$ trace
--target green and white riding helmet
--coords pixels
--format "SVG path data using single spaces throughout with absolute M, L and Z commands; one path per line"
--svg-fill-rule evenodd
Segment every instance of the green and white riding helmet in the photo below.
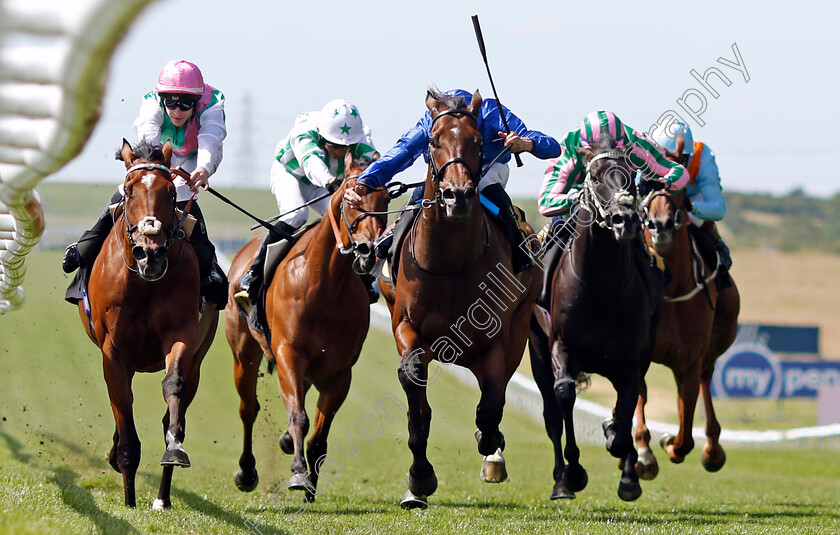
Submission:
M 350 146 L 363 140 L 363 122 L 356 106 L 343 99 L 336 99 L 327 103 L 321 110 L 317 125 L 320 136 L 329 143 Z

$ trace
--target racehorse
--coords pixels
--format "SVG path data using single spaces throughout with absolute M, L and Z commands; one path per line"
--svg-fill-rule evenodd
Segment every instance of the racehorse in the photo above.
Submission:
M 276 364 L 279 389 L 288 415 L 288 429 L 280 438 L 281 451 L 293 455 L 289 489 L 305 491 L 305 501 L 315 500 L 320 465 L 327 450 L 327 438 L 332 421 L 347 396 L 351 381 L 351 368 L 358 359 L 369 327 L 369 297 L 359 274 L 370 272 L 375 261 L 371 244 L 385 229 L 386 221 L 382 213 L 389 201 L 386 190 L 377 191 L 364 197 L 361 212 L 342 202 L 345 189 L 353 187 L 363 167 L 355 164 L 349 152 L 345 159 L 345 178 L 341 186 L 332 194 L 325 217 L 302 235 L 279 264 L 267 289 L 265 311 L 270 334 L 268 338 L 256 328 L 250 327 L 244 314 L 239 311 L 232 295 L 239 289 L 232 283 L 225 318 L 225 332 L 234 356 L 234 383 L 241 399 L 240 414 L 244 430 L 244 443 L 235 482 L 240 491 L 249 492 L 256 487 L 259 479 L 252 447 L 253 425 L 260 407 L 256 395 L 256 382 L 263 353 Z M 229 280 L 238 281 L 255 257 L 261 239 L 258 235 L 238 252 L 231 265 Z M 319 393 L 313 433 L 307 444 L 305 456 L 303 445 L 310 423 L 304 404 L 306 394 L 313 384 Z
M 218 320 L 218 310 L 207 304 L 199 314 L 199 267 L 193 248 L 184 238 L 183 219 L 176 214 L 176 197 L 170 169 L 171 146 L 168 141 L 161 149 L 142 142 L 133 149 L 124 139 L 118 158 L 126 163 L 122 210 L 92 267 L 88 287 L 90 316 L 85 310 L 84 300 L 79 302 L 80 317 L 88 335 L 102 351 L 104 373 L 116 425 L 109 461 L 112 467 L 123 475 L 125 505 L 135 508 L 135 475 L 140 461 L 141 447 L 133 419 L 131 382 L 135 373 L 167 370 L 161 386 L 168 407 L 162 422 L 167 446 L 160 464 L 164 466 L 159 493 L 153 504 L 154 509 L 169 508 L 173 466 L 190 467 L 190 460 L 182 446 L 185 436 L 185 414 L 198 389 L 200 364 L 213 340 Z
M 482 480 L 498 483 L 506 478 L 503 455 L 504 439 L 500 430 L 507 383 L 521 361 L 527 337 L 529 315 L 540 285 L 540 278 L 532 268 L 514 276 L 511 267 L 511 246 L 499 223 L 485 213 L 480 204 L 477 188 L 481 174 L 482 140 L 476 118 L 482 99 L 477 91 L 465 107 L 463 99 L 430 92 L 425 100 L 432 118 L 429 145 L 429 165 L 425 181 L 422 208 L 400 251 L 395 287 L 388 282 L 379 282 L 392 315 L 392 326 L 400 358 L 398 376 L 408 400 L 409 447 L 413 455 L 407 490 L 401 502 L 403 508 L 425 508 L 438 485 L 434 470 L 426 455 L 431 415 L 425 389 L 429 383 L 428 366 L 433 359 L 446 364 L 453 363 L 470 369 L 477 379 L 481 392 L 476 414 L 478 450 L 485 458 L 481 473 Z
M 576 211 L 567 224 L 573 225 L 572 238 L 561 256 L 552 284 L 548 335 L 535 317 L 532 321 L 529 347 L 533 374 L 543 399 L 546 430 L 553 443 L 555 456 L 553 499 L 575 497 L 575 492 L 585 489 L 589 477 L 581 464 L 574 431 L 573 409 L 576 398 L 576 386 L 585 379 L 584 373 L 597 373 L 609 379 L 618 394 L 612 419 L 603 423 L 607 450 L 620 460 L 621 477 L 617 493 L 622 500 L 631 501 L 642 495 L 635 468 L 637 454 L 633 446 L 632 418 L 641 379 L 648 368 L 657 308 L 653 289 L 648 287 L 634 260 L 634 247 L 640 247 L 639 218 L 636 209 L 636 189 L 624 150 L 606 148 L 581 149 L 581 157 L 586 159 L 586 174 Z M 565 462 L 561 441 L 564 427 L 566 431 Z
M 702 464 L 710 473 L 719 470 L 725 462 L 725 454 L 719 442 L 721 428 L 713 409 L 710 387 L 715 361 L 733 342 L 736 336 L 740 298 L 735 283 L 719 292 L 715 283 L 719 263 L 702 257 L 689 233 L 690 222 L 689 207 L 684 192 L 673 193 L 651 190 L 643 203 L 647 240 L 668 263 L 673 278 L 665 290 L 665 297 L 652 358 L 653 362 L 664 364 L 673 371 L 678 390 L 679 431 L 676 437 L 665 435 L 661 443 L 672 462 L 680 464 L 693 447 L 692 426 L 698 392 L 702 391 L 706 418 L 706 435 L 708 440 L 701 457 Z M 645 422 L 644 408 L 647 398 L 647 390 L 643 380 L 635 414 L 637 424 L 634 438 L 639 449 L 638 473 L 645 479 L 652 479 L 658 474 L 658 465 L 649 445 L 650 434 Z

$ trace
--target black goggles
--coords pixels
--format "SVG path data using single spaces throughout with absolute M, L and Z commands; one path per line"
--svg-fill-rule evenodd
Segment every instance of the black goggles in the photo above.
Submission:
M 166 108 L 170 110 L 180 109 L 182 111 L 188 111 L 194 108 L 197 101 L 193 99 L 165 98 L 163 102 Z

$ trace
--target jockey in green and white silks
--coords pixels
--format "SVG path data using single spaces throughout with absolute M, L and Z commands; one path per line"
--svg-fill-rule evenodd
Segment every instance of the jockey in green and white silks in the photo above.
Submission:
M 208 84 L 204 84 L 204 89 L 195 107 L 194 114 L 187 123 L 181 126 L 175 126 L 164 108 L 164 102 L 158 91 L 151 91 L 144 96 L 138 115 L 133 125 L 137 134 L 138 139 L 146 141 L 153 145 L 162 145 L 168 139 L 172 145 L 172 168 L 180 167 L 191 174 L 198 167 L 204 168 L 210 176 L 216 171 L 222 159 L 222 145 L 226 135 L 224 103 L 225 99 L 223 93 Z M 188 200 L 193 194 L 183 178 L 178 177 L 174 180 L 177 190 L 177 201 Z
M 276 146 L 270 181 L 271 192 L 275 195 L 280 213 L 287 212 L 327 192 L 327 188 L 340 183 L 344 178 L 344 156 L 331 155 L 328 148 L 349 146 L 354 158 L 372 160 L 376 150 L 372 140 L 370 128 L 364 125 L 356 106 L 341 99 L 337 99 L 328 103 L 322 110 L 305 113 L 296 118 L 294 126 L 287 136 Z M 300 228 L 306 221 L 309 215 L 305 207 L 279 218 L 294 228 Z M 329 199 L 325 198 L 311 206 L 322 216 L 328 207 Z

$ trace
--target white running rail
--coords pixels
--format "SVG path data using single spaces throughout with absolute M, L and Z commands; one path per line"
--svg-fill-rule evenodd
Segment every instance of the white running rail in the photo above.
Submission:
M 99 118 L 101 101 L 105 88 L 107 66 L 113 51 L 135 18 L 151 0 L 0 0 L 0 313 L 18 308 L 24 303 L 24 292 L 21 286 L 25 270 L 24 258 L 43 234 L 45 222 L 38 194 L 34 189 L 39 182 L 62 167 L 81 151 Z

